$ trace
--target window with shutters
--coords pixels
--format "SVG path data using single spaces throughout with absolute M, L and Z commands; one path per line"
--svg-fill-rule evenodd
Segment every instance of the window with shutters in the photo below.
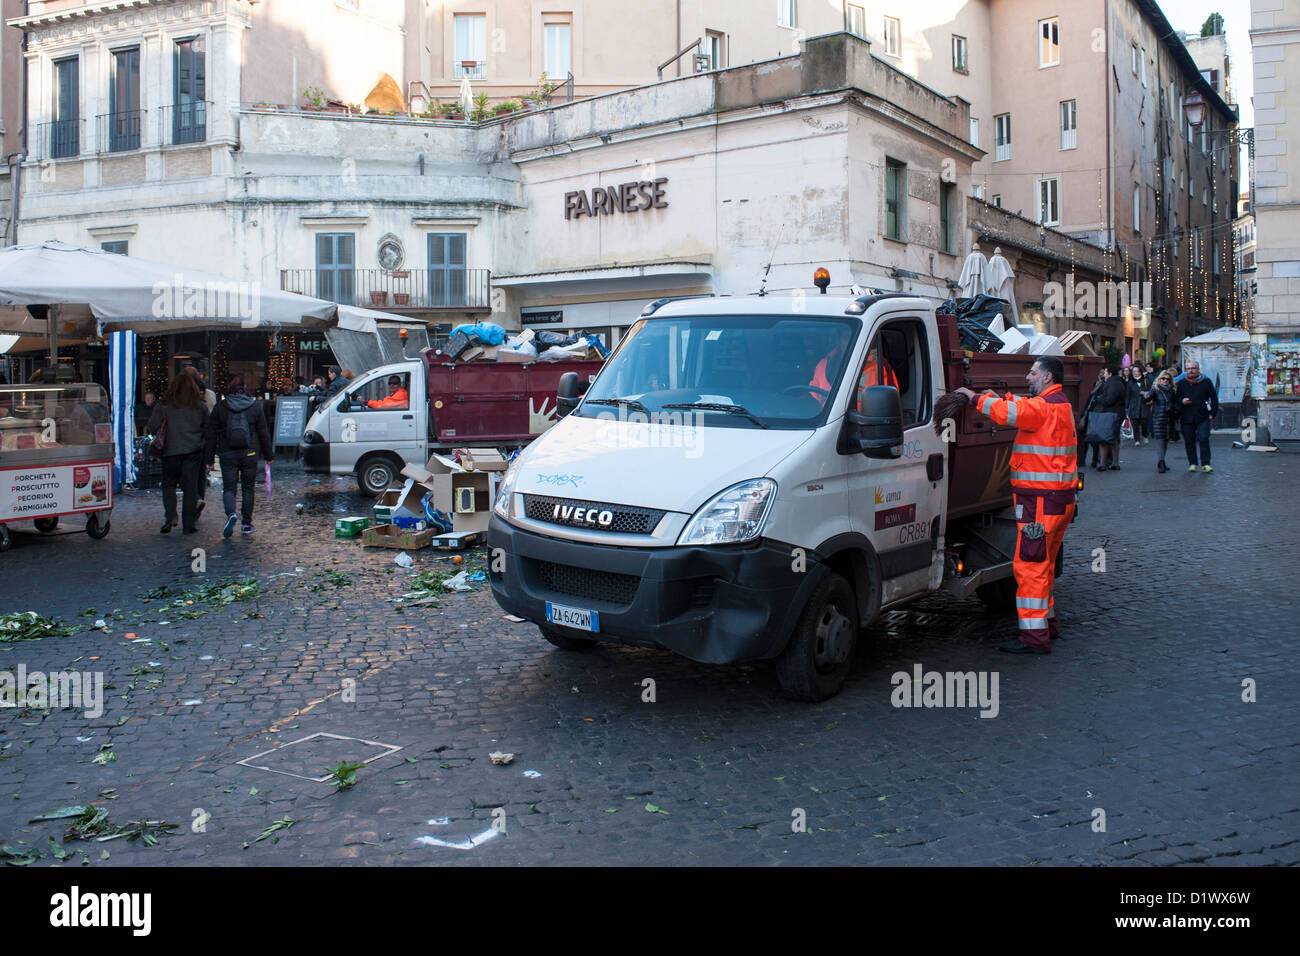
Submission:
M 206 91 L 205 54 L 200 37 L 176 40 L 173 59 L 173 97 L 171 123 L 172 144 L 200 143 L 206 140 Z
M 848 4 L 847 9 L 848 32 L 858 37 L 866 39 L 866 11 L 863 6 Z
M 885 16 L 883 20 L 884 51 L 886 55 L 901 56 L 901 26 L 899 18 Z
M 1039 68 L 1059 65 L 1060 61 L 1059 28 L 1059 18 L 1052 18 L 1040 21 L 1038 25 L 1039 35 Z
M 1077 100 L 1069 100 L 1060 102 L 1060 148 L 1064 150 L 1076 148 L 1077 128 Z
M 467 286 L 466 253 L 466 233 L 433 233 L 428 236 L 428 254 L 430 293 L 430 305 L 437 307 L 465 306 L 466 302 Z
M 995 116 L 995 162 L 1009 160 L 1011 156 L 1011 124 L 1009 112 Z
M 900 241 L 906 241 L 904 225 L 906 210 L 906 164 L 887 158 L 885 174 L 886 224 L 885 233 L 886 237 Z
M 951 39 L 952 45 L 952 58 L 953 70 L 962 73 L 968 73 L 969 69 L 967 59 L 967 38 L 962 36 L 953 35 Z
M 457 79 L 466 78 L 481 79 L 486 77 L 486 15 L 478 14 L 469 15 L 457 14 L 454 18 L 454 62 L 453 77 Z
M 1038 221 L 1041 225 L 1052 226 L 1059 225 L 1059 178 L 1048 178 L 1038 181 L 1038 198 L 1039 202 Z
M 345 305 L 353 305 L 355 296 L 355 236 L 351 233 L 318 233 L 316 237 L 316 247 L 317 297 Z

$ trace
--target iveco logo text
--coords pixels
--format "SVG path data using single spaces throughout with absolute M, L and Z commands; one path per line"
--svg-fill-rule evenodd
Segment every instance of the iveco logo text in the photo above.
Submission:
M 553 520 L 604 527 L 609 527 L 613 522 L 613 515 L 611 510 L 557 505 L 553 506 Z

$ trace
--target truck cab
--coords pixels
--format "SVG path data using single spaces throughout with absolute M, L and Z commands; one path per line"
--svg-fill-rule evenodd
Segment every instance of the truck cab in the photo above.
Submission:
M 309 418 L 300 448 L 305 470 L 316 473 L 355 474 L 361 491 L 369 495 L 378 494 L 395 482 L 405 462 L 423 463 L 428 458 L 429 439 L 424 364 L 420 360 L 382 366 L 364 373 L 341 392 L 324 400 Z
M 927 299 L 889 294 L 849 298 L 832 296 L 701 298 L 651 303 L 580 399 L 562 387 L 559 402 L 574 410 L 525 450 L 504 477 L 488 532 L 492 592 L 503 609 L 537 623 L 544 638 L 562 649 L 584 649 L 602 640 L 668 649 L 695 661 L 720 663 L 774 658 L 781 686 L 794 697 L 816 701 L 837 693 L 847 673 L 860 630 L 882 611 L 930 593 L 951 577 L 978 571 L 986 589 L 1010 576 L 1016 523 L 994 520 L 1010 511 L 1006 469 L 996 459 L 1015 433 L 965 421 L 935 428 L 935 400 L 955 386 L 975 382 L 955 341 L 955 323 L 942 323 Z M 994 356 L 997 372 L 1021 387 L 1033 356 Z M 965 474 L 953 475 L 950 462 L 966 435 Z M 961 502 L 961 518 L 950 527 L 951 499 Z M 965 561 L 952 546 L 977 541 Z

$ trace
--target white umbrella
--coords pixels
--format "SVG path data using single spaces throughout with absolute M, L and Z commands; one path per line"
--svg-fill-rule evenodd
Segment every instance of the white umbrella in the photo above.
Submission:
M 338 310 L 335 303 L 263 286 L 260 281 L 236 281 L 209 273 L 52 241 L 0 249 L 0 331 L 42 334 L 48 330 L 58 335 L 99 335 L 111 331 L 131 330 L 143 333 L 178 332 L 225 327 L 250 329 L 306 326 L 323 327 L 332 323 Z M 51 329 L 48 319 L 57 319 Z
M 468 74 L 462 80 L 459 91 L 459 99 L 463 112 L 467 117 L 471 114 L 473 107 L 473 93 Z
M 970 298 L 984 293 L 987 289 L 986 281 L 989 263 L 980 250 L 977 243 L 964 262 L 958 282 L 963 297 Z
M 1014 326 L 1020 324 L 1014 292 L 1015 275 L 1007 259 L 1001 255 L 1000 247 L 998 247 L 989 261 L 985 277 L 985 287 L 988 294 L 1005 300 L 1010 303 Z

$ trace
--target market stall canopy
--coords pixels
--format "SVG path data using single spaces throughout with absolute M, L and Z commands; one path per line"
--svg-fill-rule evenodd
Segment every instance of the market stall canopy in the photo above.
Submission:
M 167 333 L 230 327 L 249 329 L 324 327 L 333 323 L 337 309 L 335 303 L 263 286 L 261 282 L 238 281 L 208 273 L 58 242 L 51 241 L 0 249 L 0 331 L 39 335 L 47 332 L 48 307 L 55 306 L 59 338 L 126 330 L 148 333 Z
M 1247 345 L 1250 341 L 1250 334 L 1244 329 L 1232 327 L 1223 327 L 1204 334 L 1182 340 L 1181 345 L 1211 345 L 1215 344 L 1230 345 Z

